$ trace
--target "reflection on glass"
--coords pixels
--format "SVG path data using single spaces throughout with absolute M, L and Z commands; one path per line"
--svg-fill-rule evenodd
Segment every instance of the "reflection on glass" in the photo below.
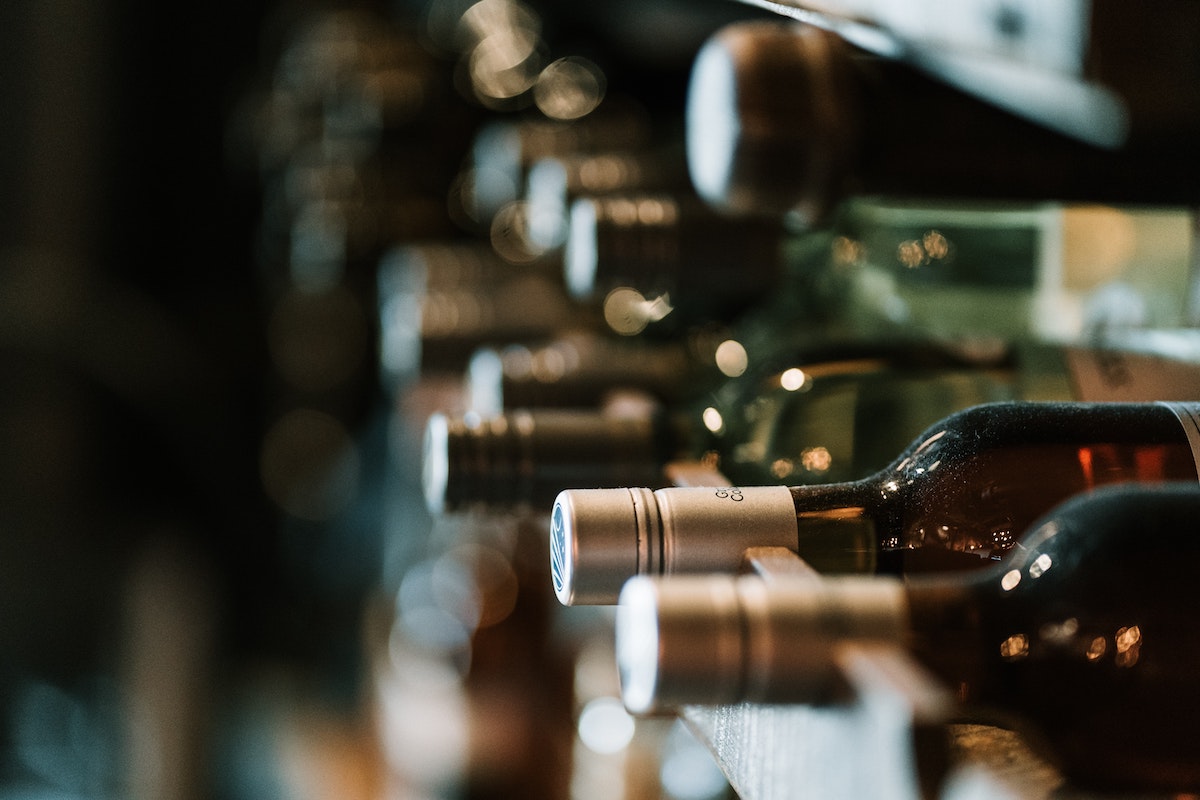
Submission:
M 1008 570 L 1000 580 L 1000 588 L 1006 591 L 1011 591 L 1020 585 L 1021 581 L 1021 570 Z
M 1029 644 L 1028 637 L 1024 634 L 1019 633 L 1010 636 L 1001 642 L 1000 649 L 1000 654 L 1004 659 L 1013 660 L 1023 658 L 1029 654 Z
M 635 725 L 633 718 L 625 709 L 621 701 L 615 697 L 598 697 L 588 702 L 581 711 L 578 723 L 578 732 L 580 740 L 593 751 L 603 754 L 617 753 L 627 747 L 634 735 Z
M 866 254 L 864 246 L 860 241 L 843 235 L 835 238 L 831 247 L 831 255 L 835 266 L 847 266 L 854 265 L 862 261 Z
M 794 472 L 794 464 L 790 459 L 780 458 L 772 462 L 771 467 L 771 472 L 774 477 L 781 480 L 788 478 Z
M 797 391 L 802 389 L 811 388 L 812 384 L 807 375 L 802 369 L 796 368 L 790 368 L 781 373 L 779 381 L 781 388 L 788 392 Z
M 634 335 L 644 330 L 649 323 L 662 320 L 673 310 L 666 294 L 648 301 L 638 290 L 627 287 L 619 287 L 608 294 L 603 305 L 604 319 L 613 331 L 622 335 Z
M 907 240 L 900 243 L 897 247 L 896 255 L 899 262 L 908 269 L 913 269 L 937 261 L 948 260 L 951 256 L 953 247 L 950 241 L 940 232 L 936 230 L 929 230 L 918 239 Z M 844 255 L 850 255 L 849 251 L 845 251 Z
M 748 366 L 748 355 L 744 346 L 736 340 L 726 340 L 718 346 L 715 355 L 716 365 L 723 374 L 729 377 L 737 377 L 745 373 Z
M 1116 648 L 1115 663 L 1121 667 L 1132 667 L 1138 662 L 1142 639 L 1140 627 L 1136 626 L 1123 627 L 1118 630 L 1115 639 Z
M 1061 645 L 1070 643 L 1078 632 L 1079 628 L 1078 619 L 1072 617 L 1059 622 L 1048 622 L 1039 627 L 1039 639 L 1054 644 Z
M 532 88 L 536 79 L 538 64 L 534 47 L 537 41 L 521 35 L 526 32 L 512 32 L 518 35 L 490 35 L 474 48 L 469 59 L 469 68 L 473 86 L 477 96 L 486 105 L 496 105 L 495 101 L 504 101 L 519 97 Z
M 1030 335 L 1073 341 L 1092 330 L 1175 326 L 1188 321 L 1183 299 L 1191 270 L 1191 215 L 1186 210 L 1049 204 L 959 204 L 943 207 L 860 199 L 847 204 L 831 254 L 832 266 L 846 279 L 849 302 L 865 323 L 899 321 L 945 336 L 984 332 L 1020 337 Z
M 529 205 L 523 201 L 514 201 L 506 204 L 495 214 L 490 227 L 490 240 L 496 253 L 506 261 L 513 264 L 525 264 L 533 262 L 544 252 L 543 248 L 536 246 L 530 235 Z
M 910 269 L 916 268 L 925 262 L 925 255 L 919 243 L 914 240 L 909 240 L 900 243 L 897 247 L 896 258 L 904 266 Z
M 480 0 L 465 10 L 457 22 L 454 39 L 455 49 L 462 55 L 475 99 L 485 106 L 494 109 L 512 108 L 533 86 L 542 67 L 541 52 L 545 47 L 541 37 L 541 19 L 531 8 L 514 0 Z
M 715 408 L 711 407 L 706 407 L 702 413 L 702 419 L 703 423 L 708 430 L 715 434 L 720 433 L 724 428 L 724 421 L 719 411 Z
M 829 470 L 832 465 L 833 459 L 828 449 L 822 446 L 804 448 L 801 454 L 801 462 L 805 469 L 810 472 L 825 472 Z
M 565 57 L 553 62 L 540 72 L 533 88 L 535 103 L 542 112 L 552 119 L 569 120 L 577 119 L 590 113 L 598 107 L 604 95 L 606 84 L 604 74 L 594 63 L 579 57 Z

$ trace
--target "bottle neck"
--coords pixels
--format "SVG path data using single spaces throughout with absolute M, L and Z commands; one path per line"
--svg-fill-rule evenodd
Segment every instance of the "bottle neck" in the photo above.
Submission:
M 497 509 L 527 506 L 536 509 L 548 509 L 563 486 L 611 487 L 638 486 L 657 482 L 664 462 L 673 457 L 678 446 L 672 430 L 659 415 L 614 415 L 575 409 L 542 410 L 517 411 L 480 420 L 468 415 L 458 419 L 435 414 L 427 427 L 424 448 L 424 486 L 428 507 L 436 513 L 480 506 Z
M 1070 404 L 995 403 L 977 406 L 957 414 L 923 432 L 897 460 L 876 474 L 856 483 L 792 488 L 800 527 L 811 525 L 804 518 L 822 519 L 854 513 L 870 519 L 881 555 L 875 571 L 898 573 L 977 569 L 1006 558 L 1033 521 L 1070 496 L 1112 483 L 1131 482 L 1196 481 L 1197 463 L 1188 431 L 1195 432 L 1197 413 L 1193 404 L 1088 403 Z
M 878 531 L 884 528 L 883 517 L 885 510 L 878 502 L 878 492 L 873 493 L 867 480 L 820 485 L 808 485 L 789 487 L 796 509 L 798 554 L 819 572 L 842 573 L 867 573 L 879 571 L 881 562 Z
M 580 331 L 535 347 L 513 345 L 500 349 L 482 349 L 473 355 L 467 371 L 467 384 L 472 410 L 482 414 L 499 414 L 506 410 L 545 407 L 588 407 L 597 405 L 614 389 L 638 389 L 666 402 L 679 402 L 700 369 L 683 344 L 672 342 L 652 343 L 617 340 L 589 331 Z

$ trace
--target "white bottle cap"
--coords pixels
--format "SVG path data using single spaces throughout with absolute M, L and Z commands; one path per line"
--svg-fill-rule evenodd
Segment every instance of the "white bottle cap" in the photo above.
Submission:
M 794 502 L 788 487 L 696 487 L 663 489 L 653 492 L 643 488 L 572 490 L 560 492 L 553 508 L 550 546 L 554 589 L 562 604 L 615 604 L 624 581 L 636 575 L 657 575 L 684 572 L 732 572 L 738 569 L 746 548 L 754 546 L 779 546 L 797 550 L 798 530 Z

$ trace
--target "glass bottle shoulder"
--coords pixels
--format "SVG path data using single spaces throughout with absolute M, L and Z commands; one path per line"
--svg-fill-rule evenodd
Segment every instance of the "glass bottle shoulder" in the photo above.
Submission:
M 955 411 L 971 405 L 1016 397 L 1017 383 L 1013 369 L 1002 361 L 968 362 L 941 351 L 914 358 L 911 353 L 900 359 L 882 343 L 843 350 L 832 358 L 796 358 L 727 384 L 711 395 L 705 425 L 710 434 L 708 447 L 721 453 L 723 469 L 734 481 L 747 485 L 773 483 L 827 483 L 860 479 L 885 467 L 921 431 Z
M 925 431 L 899 459 L 866 482 L 878 493 L 878 505 L 889 512 L 881 516 L 881 549 L 898 551 L 941 550 L 973 555 L 984 562 L 1002 558 L 1036 519 L 1070 496 L 1112 483 L 1130 482 L 1197 481 L 1196 462 L 1182 427 L 1168 407 L 1152 404 L 998 403 L 970 408 Z
M 1116 486 L 1066 502 L 1016 544 L 1008 562 L 971 580 L 955 604 L 934 604 L 930 599 L 946 599 L 946 580 L 910 580 L 909 593 L 919 614 L 927 615 L 916 644 L 925 663 L 939 664 L 942 676 L 955 684 L 963 697 L 981 707 L 1015 711 L 1056 744 L 1082 780 L 1102 778 L 1109 786 L 1150 777 L 1167 784 L 1195 786 L 1200 777 L 1200 741 L 1193 723 L 1200 706 L 1191 667 L 1200 659 L 1200 639 L 1192 609 L 1179 595 L 1194 583 L 1194 558 L 1200 546 L 1193 523 L 1200 508 L 1200 492 L 1194 483 L 1178 483 L 1134 491 Z

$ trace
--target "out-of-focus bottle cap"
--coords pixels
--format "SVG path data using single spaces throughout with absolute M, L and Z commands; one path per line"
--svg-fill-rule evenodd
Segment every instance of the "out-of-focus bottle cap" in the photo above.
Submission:
M 670 321 L 732 319 L 763 299 L 787 271 L 786 229 L 778 217 L 755 215 L 735 217 L 719 213 L 693 195 L 639 194 L 617 194 L 579 198 L 571 205 L 563 263 L 565 284 L 573 298 L 594 303 L 621 291 L 638 302 L 643 299 L 669 311 Z M 624 330 L 614 324 L 613 328 L 626 335 L 639 330 Z M 667 314 L 648 317 L 652 322 Z
M 728 211 L 790 214 L 809 224 L 820 222 L 835 204 L 854 149 L 857 126 L 851 59 L 846 44 L 828 31 L 788 22 L 756 21 L 732 24 L 720 30 L 701 48 L 693 65 L 687 96 L 687 150 L 690 174 L 697 192 L 707 201 Z
M 516 266 L 502 261 L 490 247 L 472 244 L 422 245 L 399 246 L 381 261 L 378 280 L 381 370 L 390 388 L 407 382 L 424 372 L 464 369 L 475 349 L 488 344 L 549 336 L 571 326 L 589 324 L 589 318 L 569 302 L 557 277 L 538 264 Z
M 742 702 L 790 703 L 829 700 L 845 687 L 833 654 L 836 647 L 848 640 L 899 643 L 905 631 L 906 605 L 903 585 L 896 579 L 858 576 L 827 579 L 793 576 L 768 582 L 756 576 L 705 575 L 662 578 L 639 577 L 629 581 L 621 592 L 616 619 L 616 649 L 623 701 L 635 714 L 661 711 L 687 704 L 709 705 Z
M 601 149 L 645 147 L 650 138 L 650 126 L 646 110 L 633 103 L 623 103 L 611 98 L 589 115 L 575 120 L 559 120 L 540 118 L 505 119 L 487 124 L 478 131 L 472 150 L 473 170 L 470 192 L 473 200 L 468 209 L 477 220 L 489 221 L 506 205 L 517 200 L 523 191 L 530 166 L 542 158 L 572 153 L 596 152 Z
M 535 245 L 545 250 L 561 247 L 565 241 L 570 207 L 579 197 L 596 197 L 617 193 L 661 191 L 676 192 L 691 191 L 683 149 L 633 150 L 567 154 L 542 158 L 529 169 L 526 185 L 526 198 L 529 210 L 529 237 Z
M 498 509 L 526 506 L 548 508 L 562 489 L 577 486 L 617 486 L 656 481 L 667 453 L 669 435 L 655 416 L 621 416 L 581 409 L 542 409 L 510 412 L 488 416 L 471 413 L 458 417 L 434 414 L 427 423 L 422 466 L 427 507 L 434 514 L 475 507 Z
M 499 414 L 508 409 L 603 407 L 614 393 L 636 390 L 663 401 L 675 401 L 687 390 L 694 363 L 687 344 L 675 342 L 647 343 L 639 340 L 601 335 L 588 331 L 571 331 L 538 345 L 512 344 L 502 347 L 486 347 L 476 351 L 469 362 L 465 382 L 469 409 L 483 415 Z

